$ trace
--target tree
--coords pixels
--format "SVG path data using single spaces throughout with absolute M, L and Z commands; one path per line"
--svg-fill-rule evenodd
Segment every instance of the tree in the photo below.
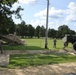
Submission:
M 38 25 L 35 30 L 35 36 L 39 38 L 40 38 L 40 26 Z
M 28 35 L 31 39 L 35 34 L 35 31 L 34 27 L 30 24 L 28 26 Z
M 70 34 L 70 28 L 66 25 L 61 25 L 63 26 L 59 26 L 58 31 L 57 37 L 58 36 L 61 38 L 65 36 L 65 34 Z
M 58 32 L 54 29 L 50 29 L 49 27 L 48 33 L 48 37 L 52 38 L 56 38 L 56 33 Z
M 0 34 L 5 34 L 14 33 L 15 31 L 15 25 L 12 19 L 11 18 L 7 18 L 3 17 L 2 21 L 0 21 Z
M 8 26 L 10 26 L 6 29 L 8 29 L 8 34 L 11 33 L 12 34 L 17 31 L 14 30 L 16 30 L 16 26 L 12 20 L 11 18 L 11 22 L 9 19 L 8 23 L 9 21 Z
M 17 18 L 21 18 L 20 13 L 19 14 L 20 10 L 23 10 L 20 6 L 16 9 L 18 10 L 11 10 L 12 6 L 17 0 L 0 0 L 0 34 L 7 34 L 11 32 L 12 32 L 13 33 L 15 29 L 14 28 L 15 27 L 14 23 L 12 19 L 12 14 L 15 14 Z M 10 31 L 12 28 L 14 29 L 11 31 Z
M 74 30 L 70 30 L 70 34 L 73 35 L 75 35 L 76 33 Z
M 18 34 L 23 37 L 23 36 L 27 36 L 28 34 L 28 33 L 27 29 L 28 31 L 26 23 L 23 21 L 22 20 L 21 24 L 18 24 Z
M 41 37 L 45 37 L 45 28 L 46 27 L 42 26 L 40 28 L 40 35 Z

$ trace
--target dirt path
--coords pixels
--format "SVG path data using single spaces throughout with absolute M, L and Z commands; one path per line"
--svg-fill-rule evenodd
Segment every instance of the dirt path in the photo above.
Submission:
M 7 69 L 1 69 L 0 67 L 0 75 L 76 75 L 76 63 L 65 63 L 63 64 L 59 64 L 51 65 L 47 65 L 35 67 L 31 67 L 20 69 L 9 69 L 5 68 Z
M 69 53 L 73 54 L 73 52 L 76 56 L 76 51 L 72 50 L 6 50 L 5 49 L 4 54 L 41 54 L 54 53 L 64 53 L 71 54 Z

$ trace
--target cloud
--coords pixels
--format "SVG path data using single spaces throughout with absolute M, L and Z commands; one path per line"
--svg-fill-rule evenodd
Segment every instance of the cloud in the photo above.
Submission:
M 52 7 L 49 11 L 49 16 L 52 18 L 62 18 L 63 14 L 63 10 L 59 9 L 57 9 L 54 7 Z
M 53 28 L 57 30 L 57 29 L 59 26 L 60 24 L 61 26 L 61 21 L 59 19 L 63 18 L 64 12 L 64 10 L 58 9 L 54 8 L 56 7 L 51 7 L 49 10 L 49 19 L 48 28 Z M 32 24 L 35 24 L 44 25 L 45 27 L 46 23 L 46 10 L 48 9 L 43 9 L 45 10 L 40 11 L 34 15 L 35 17 L 36 19 L 37 17 L 37 21 L 32 21 Z M 54 20 L 53 21 L 53 19 L 54 19 Z
M 76 29 L 76 24 L 74 24 L 74 25 Z M 76 30 L 75 29 L 75 31 L 76 31 Z
M 53 21 L 49 21 L 48 28 L 49 28 L 57 30 L 60 25 L 62 25 L 62 21 L 61 23 L 59 20 L 55 20 Z
M 66 21 L 71 22 L 76 22 L 76 15 L 72 14 L 68 14 L 70 15 L 66 16 Z
M 44 16 L 45 18 L 46 14 L 46 9 L 45 9 L 41 11 L 40 11 L 33 16 L 38 17 L 43 17 Z
M 69 9 L 75 10 L 76 8 L 76 4 L 74 2 L 70 2 L 68 6 Z
M 58 10 L 54 7 L 51 7 L 49 10 L 49 14 L 50 18 L 62 18 L 63 14 L 63 10 L 59 9 Z M 46 17 L 46 9 L 43 10 L 39 12 L 34 15 L 36 17 L 42 17 L 40 18 L 45 17 Z
M 58 22 L 59 23 L 58 21 L 55 22 L 49 22 L 48 27 L 48 28 L 55 29 L 57 30 L 59 26 Z
M 33 3 L 37 1 L 38 0 L 18 0 L 19 3 L 26 4 Z
M 74 2 L 70 2 L 68 6 L 68 8 L 69 9 L 65 10 L 66 18 L 65 20 L 69 22 L 76 22 L 76 4 Z
M 59 9 L 54 8 L 56 7 L 51 7 L 49 10 L 49 17 L 52 18 L 57 19 L 64 18 L 65 21 L 70 22 L 76 22 L 76 4 L 74 2 L 70 2 L 66 9 L 65 10 Z M 40 18 L 45 18 L 46 16 L 46 9 L 45 9 L 41 11 L 40 11 L 34 15 L 35 17 Z
M 45 20 L 41 20 L 40 22 L 40 19 L 35 19 L 37 20 L 31 20 L 30 24 L 31 24 L 35 27 L 39 25 L 42 26 L 42 25 L 45 26 L 46 22 Z
M 18 6 L 20 6 L 22 5 L 17 2 L 12 5 L 13 6 L 12 9 L 17 9 Z
M 30 24 L 32 24 L 35 28 L 39 25 L 40 26 L 44 25 L 42 26 L 46 27 L 46 20 L 42 19 L 44 20 L 38 19 L 34 20 L 31 20 Z M 52 28 L 57 30 L 60 25 L 62 24 L 58 22 L 60 21 L 56 20 L 55 19 L 55 23 L 54 21 L 50 21 L 48 25 L 48 28 L 51 28 L 52 30 Z

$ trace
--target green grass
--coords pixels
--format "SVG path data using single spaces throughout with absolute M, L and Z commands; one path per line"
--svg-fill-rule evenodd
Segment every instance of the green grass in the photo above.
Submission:
M 8 66 L 6 67 L 11 68 L 21 68 L 31 66 L 45 65 L 52 64 L 64 63 L 69 62 L 76 62 L 76 56 L 65 54 L 61 54 L 63 53 L 59 54 L 29 54 L 21 55 L 23 54 L 19 55 L 21 54 L 17 55 L 10 55 L 10 62 Z M 3 46 L 3 50 L 44 50 L 45 48 L 44 49 L 45 45 L 45 39 L 39 39 L 33 38 L 35 39 L 25 39 L 25 40 L 27 44 L 28 45 L 22 45 L 8 46 L 9 45 Z M 63 49 L 63 43 L 61 39 L 57 39 L 57 45 L 55 49 L 53 46 L 53 39 L 48 39 L 48 49 L 53 50 L 58 50 Z M 70 45 L 66 48 L 68 49 L 72 49 L 72 44 L 68 44 Z
M 37 66 L 42 65 L 55 64 L 61 63 L 72 62 L 76 62 L 76 56 L 71 55 L 67 54 L 27 54 L 25 55 L 11 55 L 10 58 L 10 62 L 8 66 L 10 68 L 22 68 L 30 66 Z
M 3 46 L 3 50 L 44 50 L 45 48 L 45 39 L 37 39 L 33 38 L 35 39 L 25 39 L 25 40 L 27 44 L 28 45 L 20 45 L 10 46 L 6 45 L 8 46 Z M 59 50 L 63 48 L 63 41 L 61 39 L 57 39 L 57 45 L 55 49 L 53 46 L 53 39 L 48 39 L 48 49 L 57 50 Z M 66 48 L 71 49 L 72 48 L 72 44 L 68 44 L 70 45 Z
M 23 54 L 19 55 L 21 54 L 17 55 L 10 55 L 10 62 L 8 66 L 8 68 L 21 68 L 31 66 L 45 65 L 52 64 L 64 63 L 69 62 L 76 62 L 76 56 L 65 54 L 61 54 L 63 53 L 59 54 L 31 54 L 21 55 Z M 45 45 L 45 39 L 25 39 L 25 40 L 27 44 L 28 45 L 20 45 L 10 46 L 6 45 L 8 46 L 3 46 L 3 49 L 6 50 L 44 50 L 45 48 L 44 49 Z M 61 39 L 57 39 L 57 44 L 56 48 L 53 48 L 53 39 L 48 39 L 48 49 L 53 50 L 59 50 L 63 48 L 63 43 Z M 72 44 L 68 44 L 70 45 L 66 48 L 68 49 L 72 49 Z

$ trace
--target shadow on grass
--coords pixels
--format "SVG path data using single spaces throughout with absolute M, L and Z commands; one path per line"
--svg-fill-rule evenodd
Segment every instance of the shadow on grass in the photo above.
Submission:
M 13 46 L 5 45 L 4 47 L 3 45 L 3 50 L 44 50 L 46 48 L 42 48 L 38 46 L 29 46 L 25 45 L 27 46 L 23 45 L 17 45 Z

